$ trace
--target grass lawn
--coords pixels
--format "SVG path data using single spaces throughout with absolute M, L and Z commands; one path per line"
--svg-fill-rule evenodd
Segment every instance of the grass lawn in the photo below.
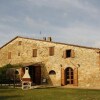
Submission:
M 100 90 L 96 90 L 80 89 L 76 89 L 60 88 L 43 88 L 45 89 L 41 88 L 43 89 L 34 89 L 30 90 L 14 89 L 0 89 L 0 100 L 100 100 Z

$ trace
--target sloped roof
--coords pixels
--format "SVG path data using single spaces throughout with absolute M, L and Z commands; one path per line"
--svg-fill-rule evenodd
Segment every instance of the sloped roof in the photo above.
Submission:
M 1 47 L 0 48 L 1 49 L 16 39 L 19 38 L 27 39 L 39 41 L 48 42 L 58 44 L 66 45 L 78 47 L 90 49 L 95 49 L 100 50 L 100 48 L 89 47 L 77 45 L 71 44 L 62 43 L 58 42 L 49 41 L 37 39 L 30 38 L 26 37 L 17 36 L 5 44 Z

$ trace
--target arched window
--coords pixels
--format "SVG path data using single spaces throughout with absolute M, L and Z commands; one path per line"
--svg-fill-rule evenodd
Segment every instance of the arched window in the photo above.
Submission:
M 56 72 L 53 70 L 52 69 L 49 73 L 49 75 L 56 75 Z

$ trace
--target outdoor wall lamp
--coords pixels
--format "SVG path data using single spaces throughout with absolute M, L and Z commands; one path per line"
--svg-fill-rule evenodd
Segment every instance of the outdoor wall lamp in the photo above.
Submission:
M 77 64 L 79 69 L 80 65 L 80 64 Z

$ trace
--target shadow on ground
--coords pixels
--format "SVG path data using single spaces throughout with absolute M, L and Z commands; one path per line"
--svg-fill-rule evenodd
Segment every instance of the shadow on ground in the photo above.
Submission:
M 19 100 L 20 100 L 20 97 L 22 96 L 15 95 L 13 96 L 0 96 L 0 100 L 11 100 L 9 99 L 13 100 L 11 99 L 15 100 L 17 98 Z

